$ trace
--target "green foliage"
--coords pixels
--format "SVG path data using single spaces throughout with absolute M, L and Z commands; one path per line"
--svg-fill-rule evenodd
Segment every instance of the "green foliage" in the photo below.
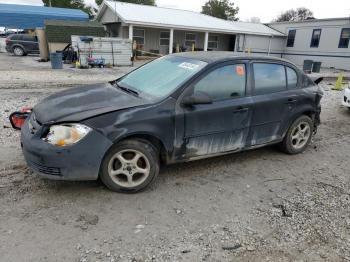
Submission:
M 278 22 L 291 21 L 300 21 L 312 19 L 315 19 L 312 11 L 306 8 L 302 7 L 295 9 L 291 9 L 284 12 L 279 15 L 274 21 Z
M 91 17 L 93 17 L 93 11 L 91 7 L 85 5 L 84 0 L 42 0 L 42 1 L 44 4 L 44 6 L 48 6 L 64 8 L 80 9 L 81 10 L 88 14 Z
M 203 6 L 202 7 L 202 13 L 208 15 L 227 20 L 236 21 L 238 20 L 237 14 L 238 14 L 239 9 L 238 7 L 234 7 L 234 3 L 232 3 L 228 0 L 210 0 Z
M 136 4 L 146 5 L 150 5 L 154 6 L 156 5 L 155 0 L 117 0 L 120 2 L 124 2 Z M 102 4 L 103 0 L 95 0 L 96 3 L 99 7 Z

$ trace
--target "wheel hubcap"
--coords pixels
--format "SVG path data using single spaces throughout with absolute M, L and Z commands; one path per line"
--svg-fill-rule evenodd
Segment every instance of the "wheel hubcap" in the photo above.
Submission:
M 301 122 L 293 129 L 291 139 L 291 143 L 295 150 L 296 148 L 297 150 L 303 148 L 307 143 L 310 137 L 311 133 L 311 128 L 308 122 Z
M 113 155 L 109 162 L 108 167 L 108 171 L 109 175 L 114 182 L 120 186 L 125 187 L 132 188 L 140 185 L 146 180 L 150 173 L 150 166 L 149 161 L 146 156 L 142 153 L 136 150 L 123 150 Z
M 18 55 L 22 55 L 22 50 L 19 48 L 15 48 L 14 51 L 15 54 Z

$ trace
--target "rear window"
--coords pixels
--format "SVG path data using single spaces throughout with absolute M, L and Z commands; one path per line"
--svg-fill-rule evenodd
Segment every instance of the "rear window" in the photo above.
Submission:
M 298 80 L 297 74 L 295 70 L 289 67 L 286 67 L 287 78 L 288 86 L 289 89 L 293 89 L 297 88 L 297 84 Z
M 21 40 L 23 36 L 24 35 L 17 34 L 19 35 L 14 35 L 10 36 L 10 39 L 13 40 Z
M 285 69 L 283 65 L 268 63 L 253 63 L 254 73 L 255 87 L 254 94 L 259 95 L 273 93 L 287 90 L 286 89 L 286 78 Z
M 307 87 L 315 85 L 315 84 L 308 76 L 304 75 L 303 74 L 302 81 L 302 87 Z
M 23 35 L 23 40 L 25 41 L 29 41 L 36 42 L 37 40 L 36 41 L 36 36 L 28 35 Z

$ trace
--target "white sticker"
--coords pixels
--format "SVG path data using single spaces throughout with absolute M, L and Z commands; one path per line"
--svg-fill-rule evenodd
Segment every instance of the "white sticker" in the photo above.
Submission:
M 194 70 L 198 68 L 200 66 L 198 65 L 186 62 L 182 62 L 184 63 L 179 64 L 179 67 L 190 70 Z

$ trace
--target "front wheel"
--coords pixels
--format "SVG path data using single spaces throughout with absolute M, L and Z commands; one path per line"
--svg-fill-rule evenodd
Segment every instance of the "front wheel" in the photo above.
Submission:
M 309 116 L 303 115 L 295 120 L 289 129 L 281 145 L 282 150 L 287 153 L 290 154 L 298 154 L 304 152 L 306 148 L 309 144 L 311 140 L 313 132 L 313 126 L 314 128 L 313 122 Z
M 150 142 L 143 140 L 133 139 L 123 141 L 115 145 L 106 155 L 101 166 L 100 177 L 103 183 L 110 189 L 117 192 L 128 193 L 135 193 L 144 189 L 155 179 L 159 172 L 159 159 L 157 150 Z

